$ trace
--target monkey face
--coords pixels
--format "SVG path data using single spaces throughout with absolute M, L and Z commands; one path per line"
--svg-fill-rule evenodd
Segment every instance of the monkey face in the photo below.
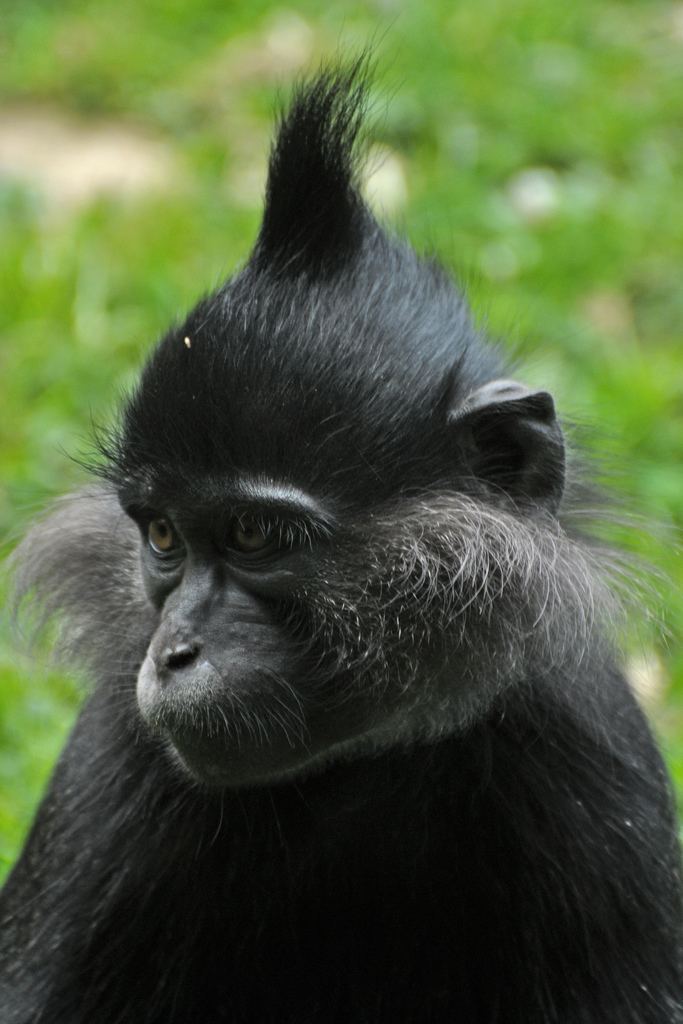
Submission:
M 446 729 L 452 723 L 438 710 L 443 694 L 428 685 L 430 661 L 444 668 L 435 650 L 433 604 L 442 569 L 444 590 L 453 601 L 457 593 L 437 545 L 443 522 L 430 538 L 422 513 L 407 515 L 405 505 L 341 517 L 299 488 L 244 475 L 221 481 L 194 479 L 191 501 L 163 491 L 153 483 L 127 481 L 118 494 L 121 504 L 140 529 L 142 581 L 147 598 L 157 613 L 155 627 L 137 677 L 137 704 L 146 726 L 163 739 L 176 762 L 197 781 L 208 786 L 233 787 L 268 785 L 314 771 L 334 760 L 415 739 L 424 718 Z M 423 676 L 420 688 L 412 685 L 419 672 Z M 440 654 L 443 629 L 436 632 Z M 447 514 L 460 516 L 459 505 Z
M 170 507 L 150 493 L 124 499 L 127 509 L 140 526 L 143 581 L 148 597 L 158 610 L 160 618 L 138 675 L 137 698 L 141 714 L 152 730 L 165 737 L 179 762 L 200 782 L 222 785 L 260 784 L 296 774 L 331 746 L 349 739 L 358 727 L 358 714 L 323 714 L 313 678 L 311 644 L 298 641 L 292 605 L 316 543 L 329 536 L 331 522 L 313 502 L 295 489 L 242 480 L 224 488 L 220 509 L 212 506 L 210 494 L 191 509 L 177 502 Z M 327 694 L 327 709 L 334 703 Z

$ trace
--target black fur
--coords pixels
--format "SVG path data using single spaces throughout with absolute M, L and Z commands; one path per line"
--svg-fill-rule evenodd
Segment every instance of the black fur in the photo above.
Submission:
M 365 62 L 347 72 L 325 73 L 297 93 L 273 149 L 263 226 L 248 265 L 158 344 L 113 435 L 100 439 L 104 483 L 65 500 L 28 537 L 17 553 L 18 590 L 62 617 L 62 649 L 89 668 L 95 683 L 0 902 L 0 1003 L 6 1024 L 382 1024 L 674 1024 L 683 1020 L 681 876 L 668 779 L 644 718 L 616 666 L 611 637 L 619 606 L 609 582 L 609 557 L 572 535 L 564 518 L 575 488 L 551 397 L 508 381 L 504 357 L 477 334 L 464 300 L 440 270 L 382 231 L 359 197 L 354 146 L 363 110 Z M 251 522 L 278 542 L 268 557 L 250 559 L 223 541 Z M 149 548 L 150 523 L 169 521 L 179 544 L 169 555 Z

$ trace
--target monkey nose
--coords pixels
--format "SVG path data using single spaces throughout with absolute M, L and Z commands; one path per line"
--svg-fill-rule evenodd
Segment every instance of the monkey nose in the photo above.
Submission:
M 157 664 L 157 670 L 162 673 L 167 672 L 173 672 L 190 666 L 198 657 L 200 650 L 200 643 L 196 640 L 176 640 L 166 645 L 161 651 L 156 660 Z

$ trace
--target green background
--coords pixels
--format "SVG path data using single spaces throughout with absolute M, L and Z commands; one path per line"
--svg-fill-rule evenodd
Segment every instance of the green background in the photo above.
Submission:
M 637 601 L 625 659 L 630 674 L 642 687 L 679 788 L 683 787 L 683 660 L 681 648 L 683 566 L 676 546 L 683 517 L 683 281 L 683 6 L 679 3 L 592 0 L 521 2 L 433 0 L 427 2 L 301 3 L 288 9 L 266 2 L 193 0 L 3 1 L 0 17 L 0 443 L 0 529 L 9 547 L 46 500 L 83 480 L 70 455 L 87 450 L 91 421 L 108 420 L 146 352 L 165 326 L 244 259 L 256 232 L 273 104 L 295 76 L 336 54 L 354 52 L 372 40 L 379 66 L 372 97 L 377 197 L 388 219 L 423 251 L 435 252 L 466 284 L 477 315 L 525 361 L 525 379 L 552 388 L 564 418 L 585 427 L 621 507 L 635 512 L 639 529 L 626 531 L 625 542 L 663 571 L 653 617 Z M 79 702 L 79 685 L 42 662 L 28 661 L 3 627 L 0 642 L 0 873 L 14 857 Z

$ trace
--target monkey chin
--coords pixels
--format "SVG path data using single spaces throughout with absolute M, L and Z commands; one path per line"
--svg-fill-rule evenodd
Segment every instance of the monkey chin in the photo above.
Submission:
M 208 790 L 232 790 L 266 788 L 285 784 L 321 770 L 328 760 L 321 757 L 308 758 L 303 750 L 298 760 L 294 751 L 289 750 L 285 756 L 277 756 L 282 753 L 275 749 L 255 748 L 251 751 L 242 750 L 238 756 L 226 757 L 226 750 L 214 740 L 213 745 L 187 743 L 185 738 L 180 739 L 167 736 L 167 748 L 172 759 L 183 774 L 201 787 Z
M 295 735 L 291 729 L 273 728 L 274 716 L 268 714 L 269 694 L 267 689 L 254 684 L 246 695 L 243 680 L 238 699 L 230 695 L 230 685 L 208 661 L 201 662 L 181 679 L 175 679 L 166 685 L 160 678 L 152 659 L 148 654 L 141 667 L 137 681 L 137 702 L 142 719 L 153 734 L 162 739 L 172 760 L 185 776 L 201 786 L 213 789 L 269 786 L 295 779 L 325 763 L 324 753 L 313 753 L 302 735 Z M 249 705 L 246 715 L 243 707 L 247 700 Z M 281 703 L 276 712 L 282 716 Z

